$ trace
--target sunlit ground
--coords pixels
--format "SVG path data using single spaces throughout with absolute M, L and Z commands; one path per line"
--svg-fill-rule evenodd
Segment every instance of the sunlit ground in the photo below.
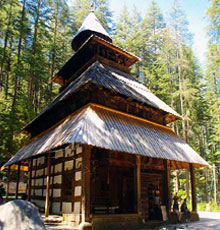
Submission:
M 200 220 L 201 221 L 189 223 L 185 224 L 171 225 L 164 226 L 164 227 L 164 230 L 178 230 L 182 229 L 191 230 L 220 230 L 220 213 L 214 212 L 199 212 Z M 47 230 L 62 230 L 67 229 L 72 230 L 75 229 L 67 226 L 60 226 L 56 225 L 52 226 L 47 225 Z M 153 228 L 155 229 L 151 229 L 152 230 L 157 230 L 161 229 L 162 230 L 163 228 Z M 138 230 L 151 230 L 150 229 L 147 229 L 136 229 Z M 111 229 L 114 230 L 118 230 L 116 229 Z
M 180 229 L 205 230 L 220 230 L 220 213 L 214 212 L 199 212 L 200 220 L 201 221 L 189 223 L 185 224 L 173 225 L 170 225 L 166 226 L 168 230 Z

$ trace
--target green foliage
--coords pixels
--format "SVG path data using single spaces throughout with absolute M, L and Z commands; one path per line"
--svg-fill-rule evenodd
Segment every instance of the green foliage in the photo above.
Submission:
M 211 41 L 218 42 L 220 37 L 219 38 L 220 32 L 220 1 L 218 0 L 211 0 L 210 2 L 210 6 L 207 11 L 207 15 L 210 21 L 209 27 L 209 31 L 210 39 Z
M 210 0 L 210 6 L 207 12 L 210 22 L 209 32 L 210 36 L 210 42 L 207 57 L 206 71 L 203 73 L 192 49 L 192 36 L 189 32 L 186 17 L 179 1 L 174 1 L 169 12 L 169 20 L 165 20 L 158 6 L 154 0 L 150 4 L 146 13 L 142 17 L 135 7 L 130 14 L 125 4 L 118 18 L 113 21 L 112 14 L 107 0 L 97 0 L 94 7 L 94 11 L 103 25 L 112 36 L 115 44 L 143 59 L 130 69 L 133 76 L 143 82 L 150 90 L 184 117 L 184 121 L 171 124 L 172 128 L 180 135 L 199 153 L 206 159 L 217 165 L 217 169 L 220 170 L 220 90 L 219 9 L 219 0 Z M 2 164 L 16 152 L 24 143 L 27 138 L 19 133 L 21 129 L 48 105 L 58 92 L 58 85 L 48 83 L 62 66 L 73 54 L 71 47 L 71 40 L 81 25 L 83 20 L 91 10 L 91 0 L 74 0 L 72 7 L 67 4 L 67 0 L 13 0 L 8 1 L 2 0 L 0 4 L 0 125 L 0 153 Z M 213 194 L 212 176 L 206 175 L 204 170 L 198 170 L 197 181 L 199 187 L 198 194 L 199 201 L 204 201 L 208 195 Z M 182 199 L 186 196 L 185 175 L 181 171 L 180 180 L 184 185 L 180 186 L 179 195 Z
M 207 204 L 203 202 L 199 203 L 197 205 L 197 210 L 200 211 L 205 211 L 216 212 L 220 212 L 220 208 L 219 205 L 215 205 L 214 202 L 210 202 L 207 206 Z
M 68 5 L 66 0 L 12 0 L 8 1 L 0 1 L 0 104 L 0 149 L 1 165 L 17 152 L 25 142 L 28 137 L 19 132 L 38 114 L 45 108 L 58 93 L 58 86 L 55 84 L 47 84 L 73 54 L 71 47 L 71 40 L 81 24 L 84 17 L 89 13 L 91 1 L 74 1 L 73 9 Z M 112 14 L 108 7 L 108 2 L 105 0 L 96 1 L 95 12 L 105 27 L 110 31 L 111 21 Z

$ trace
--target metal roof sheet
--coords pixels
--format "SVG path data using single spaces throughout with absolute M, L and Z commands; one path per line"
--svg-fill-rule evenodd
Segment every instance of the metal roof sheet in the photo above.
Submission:
M 167 159 L 176 161 L 192 163 L 200 165 L 207 165 L 209 164 L 184 141 L 179 138 L 170 128 L 161 125 L 155 124 L 142 118 L 137 117 L 95 104 L 90 104 L 85 107 L 71 116 L 70 116 L 59 125 L 52 130 L 42 136 L 32 140 L 30 143 L 17 152 L 15 156 L 10 159 L 5 165 L 5 166 L 13 164 L 17 162 L 46 152 L 62 145 L 70 143 L 81 143 L 112 150 L 142 155 L 150 157 Z
M 95 15 L 94 12 L 90 12 L 83 22 L 83 23 L 76 34 L 75 37 L 79 35 L 82 32 L 88 30 L 97 32 L 101 34 L 103 34 L 108 37 L 110 38 L 109 34 L 108 34 L 99 21 Z
M 74 50 L 78 50 L 84 41 L 92 34 L 96 34 L 101 37 L 102 37 L 107 41 L 112 42 L 112 39 L 103 27 L 95 15 L 94 12 L 91 12 L 86 18 L 73 39 L 72 43 L 72 47 Z
M 55 98 L 53 102 L 44 110 L 33 120 L 25 127 L 27 127 L 33 122 L 40 116 L 46 112 L 58 103 L 64 100 L 72 93 L 84 85 L 88 83 L 93 83 L 104 87 L 111 90 L 127 96 L 151 106 L 154 108 L 159 109 L 166 112 L 174 115 L 179 118 L 182 117 L 178 113 L 165 103 L 156 96 L 146 87 L 138 81 L 131 76 L 131 74 L 126 73 L 114 68 L 96 61 L 84 72 Z

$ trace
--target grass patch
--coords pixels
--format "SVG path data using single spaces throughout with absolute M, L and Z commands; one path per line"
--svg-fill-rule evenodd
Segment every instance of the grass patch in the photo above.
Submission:
M 214 204 L 214 202 L 210 202 L 207 206 L 206 203 L 201 202 L 203 203 L 198 203 L 197 206 L 197 210 L 200 211 L 205 211 L 216 212 L 220 212 L 220 208 L 219 206 Z

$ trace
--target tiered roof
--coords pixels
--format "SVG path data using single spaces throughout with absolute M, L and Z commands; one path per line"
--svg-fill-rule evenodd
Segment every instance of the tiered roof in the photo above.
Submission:
M 173 161 L 193 163 L 197 166 L 208 165 L 206 161 L 202 158 L 188 145 L 182 140 L 168 127 L 162 126 L 137 117 L 101 106 L 93 104 L 89 104 L 73 114 L 69 116 L 56 126 L 48 130 L 44 135 L 40 135 L 32 140 L 29 144 L 20 150 L 6 165 L 6 166 L 17 162 L 46 152 L 50 150 L 67 144 L 76 143 L 80 143 L 94 146 L 106 149 L 136 154 L 144 156 L 170 160 Z M 173 164 L 172 168 L 176 168 L 175 164 Z M 180 163 L 178 167 L 182 167 Z
M 89 103 L 55 124 L 45 131 L 31 139 L 6 165 L 7 166 L 47 152 L 64 145 L 76 142 L 112 150 L 143 155 L 143 156 L 166 159 L 176 162 L 182 162 L 182 167 L 186 167 L 186 163 L 194 163 L 195 166 L 208 165 L 195 151 L 175 134 L 171 129 L 166 126 L 151 122 L 146 119 L 136 116 L 101 105 Z M 99 86 L 102 90 L 106 89 L 117 94 L 118 97 L 128 98 L 142 105 L 155 109 L 164 118 L 164 125 L 182 117 L 179 114 L 153 94 L 143 85 L 131 76 L 129 72 L 129 67 L 139 59 L 135 56 L 113 45 L 110 37 L 101 25 L 93 13 L 90 13 L 79 30 L 72 42 L 73 49 L 78 50 L 75 54 L 56 75 L 53 80 L 62 85 L 61 92 L 47 108 L 29 124 L 23 129 L 29 132 L 52 111 L 54 112 L 57 105 L 64 103 L 70 96 L 89 86 Z

